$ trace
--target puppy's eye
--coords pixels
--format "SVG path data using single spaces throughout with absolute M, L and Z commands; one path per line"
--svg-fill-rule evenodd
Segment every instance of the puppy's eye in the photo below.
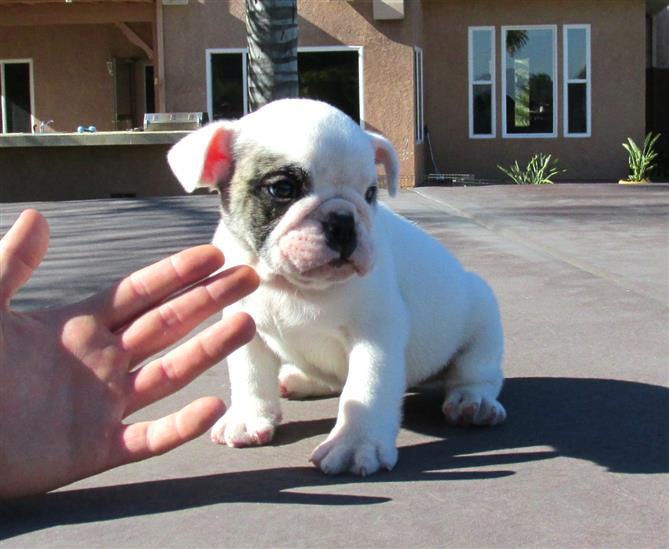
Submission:
M 295 199 L 300 195 L 300 187 L 298 183 L 292 180 L 285 178 L 287 179 L 281 179 L 266 186 L 267 191 L 275 200 L 284 201 Z
M 374 185 L 369 187 L 365 193 L 365 199 L 368 203 L 372 203 L 376 200 L 378 191 L 377 186 Z

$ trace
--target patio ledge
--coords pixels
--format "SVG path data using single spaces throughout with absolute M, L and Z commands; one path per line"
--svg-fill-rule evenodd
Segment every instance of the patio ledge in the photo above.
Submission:
M 16 134 L 8 134 L 0 135 L 0 148 L 21 147 L 68 147 L 91 146 L 102 146 L 153 145 L 165 145 L 174 144 L 190 132 L 186 131 L 161 131 L 141 132 L 123 131 L 119 132 L 73 133 Z

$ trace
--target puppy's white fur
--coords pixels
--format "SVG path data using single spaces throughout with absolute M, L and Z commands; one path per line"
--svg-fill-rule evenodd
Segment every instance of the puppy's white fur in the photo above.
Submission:
M 232 394 L 231 407 L 212 429 L 212 440 L 235 447 L 268 443 L 281 419 L 280 395 L 298 398 L 342 392 L 336 424 L 326 440 L 315 449 L 310 459 L 326 473 L 349 471 L 363 475 L 394 467 L 397 460 L 396 438 L 400 427 L 402 399 L 406 389 L 443 373 L 445 392 L 443 411 L 448 421 L 455 424 L 495 425 L 505 419 L 506 412 L 497 399 L 502 383 L 503 334 L 497 302 L 489 286 L 478 275 L 465 271 L 455 257 L 426 233 L 382 205 L 364 200 L 366 191 L 377 182 L 376 164 L 384 164 L 391 196 L 398 190 L 398 161 L 393 147 L 385 138 L 364 131 L 341 112 L 326 104 L 307 100 L 285 100 L 271 104 L 239 120 L 213 124 L 183 139 L 167 155 L 172 169 L 189 192 L 198 186 L 219 187 L 223 197 L 222 217 L 213 242 L 224 250 L 228 265 L 247 264 L 257 269 L 263 282 L 259 290 L 226 311 L 245 310 L 254 316 L 258 331 L 252 342 L 228 357 Z M 267 200 L 264 174 L 250 176 L 249 158 L 274 158 L 268 181 L 285 166 L 299 167 L 306 175 L 309 187 L 266 227 L 250 217 L 270 210 Z M 355 219 L 356 248 L 349 259 L 337 262 L 338 251 L 330 247 L 323 228 L 332 212 Z

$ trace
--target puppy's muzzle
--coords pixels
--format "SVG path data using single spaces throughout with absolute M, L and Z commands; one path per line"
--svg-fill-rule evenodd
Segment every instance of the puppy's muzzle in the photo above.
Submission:
M 356 249 L 357 245 L 357 237 L 355 227 L 355 220 L 352 214 L 342 214 L 333 212 L 328 215 L 322 224 L 327 246 L 340 254 L 340 260 L 348 260 Z

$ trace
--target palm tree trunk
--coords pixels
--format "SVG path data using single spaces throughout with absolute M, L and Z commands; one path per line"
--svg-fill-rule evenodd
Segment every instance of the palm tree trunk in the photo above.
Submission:
M 297 0 L 246 0 L 246 19 L 249 54 L 248 81 L 249 89 L 249 107 L 252 112 L 272 100 L 298 96 L 297 46 L 298 38 L 297 11 Z

